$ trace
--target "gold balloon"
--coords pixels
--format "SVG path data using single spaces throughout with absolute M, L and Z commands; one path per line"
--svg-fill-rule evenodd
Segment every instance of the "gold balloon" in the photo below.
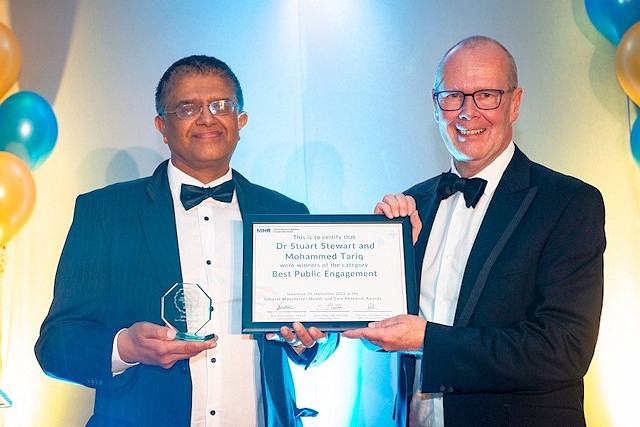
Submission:
M 30 170 L 24 162 L 18 157 L 8 152 L 0 151 L 0 247 L 4 246 L 21 228 L 26 222 L 31 214 L 35 204 L 36 186 Z
M 19 44 L 17 39 L 13 33 L 8 27 L 1 23 L 0 24 L 0 97 L 1 99 L 17 80 L 20 72 L 21 64 L 21 54 Z
M 640 20 L 625 32 L 618 45 L 615 58 L 616 75 L 622 88 L 627 95 L 636 105 L 640 106 Z

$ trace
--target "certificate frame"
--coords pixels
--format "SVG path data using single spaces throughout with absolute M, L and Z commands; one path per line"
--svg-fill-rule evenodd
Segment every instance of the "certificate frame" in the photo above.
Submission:
M 389 219 L 382 215 L 333 214 L 294 215 L 245 214 L 243 221 L 242 333 L 277 332 L 281 326 L 291 326 L 292 321 L 300 321 L 307 327 L 314 326 L 323 331 L 342 331 L 366 326 L 370 322 L 402 314 L 414 313 L 417 308 L 417 294 L 411 224 L 408 217 Z

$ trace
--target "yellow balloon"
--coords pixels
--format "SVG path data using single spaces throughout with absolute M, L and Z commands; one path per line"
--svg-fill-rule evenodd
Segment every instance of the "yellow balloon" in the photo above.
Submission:
M 13 33 L 8 27 L 1 23 L 0 24 L 0 99 L 8 91 L 17 80 L 21 69 L 21 54 L 19 44 L 17 39 Z
M 31 214 L 35 204 L 36 186 L 30 170 L 23 160 L 13 154 L 8 152 L 0 151 L 0 247 L 4 246 L 21 228 L 26 222 Z
M 627 95 L 636 105 L 640 106 L 640 20 L 625 32 L 618 45 L 615 58 L 616 74 L 619 82 L 622 88 Z

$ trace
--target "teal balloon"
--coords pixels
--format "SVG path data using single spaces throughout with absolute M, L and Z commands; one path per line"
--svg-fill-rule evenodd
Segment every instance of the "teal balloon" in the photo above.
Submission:
M 636 119 L 632 128 L 631 133 L 631 149 L 632 153 L 637 165 L 640 166 L 640 114 Z
M 56 117 L 49 103 L 41 96 L 36 93 L 27 91 L 22 91 L 14 94 L 4 100 L 0 106 L 0 151 L 9 152 L 21 158 L 30 169 L 34 170 L 42 164 L 49 156 L 55 146 L 58 134 L 58 127 Z
M 585 0 L 585 5 L 587 14 L 592 23 L 599 32 L 612 43 L 617 46 L 625 32 L 634 24 L 640 20 L 640 0 Z

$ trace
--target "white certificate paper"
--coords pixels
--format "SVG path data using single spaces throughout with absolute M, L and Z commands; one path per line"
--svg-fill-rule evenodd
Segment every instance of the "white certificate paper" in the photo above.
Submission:
M 279 326 L 301 321 L 307 326 L 316 325 L 326 330 L 344 330 L 407 312 L 407 255 L 412 259 L 413 253 L 406 254 L 406 221 L 392 221 L 376 215 L 343 216 L 306 215 L 299 222 L 291 221 L 280 215 L 280 222 L 268 222 L 268 217 L 260 222 L 253 222 L 248 230 L 252 234 L 248 240 L 245 234 L 245 245 L 250 244 L 250 254 L 244 258 L 251 265 L 245 265 L 245 285 L 250 287 L 249 306 L 243 311 L 243 331 L 248 332 L 276 330 Z

